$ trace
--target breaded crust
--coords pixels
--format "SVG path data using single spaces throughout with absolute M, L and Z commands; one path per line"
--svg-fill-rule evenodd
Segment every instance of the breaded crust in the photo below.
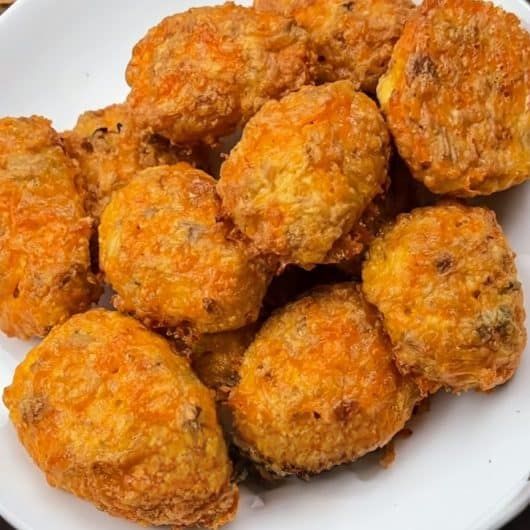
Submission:
M 0 327 L 7 335 L 22 338 L 45 335 L 53 326 L 66 320 L 71 314 L 83 311 L 98 299 L 101 291 L 96 278 L 92 273 L 89 251 L 89 242 L 92 232 L 92 221 L 85 213 L 77 184 L 78 172 L 76 164 L 66 156 L 59 138 L 48 120 L 35 116 L 29 118 L 0 118 Z
M 356 284 L 345 283 L 319 288 L 275 313 L 265 324 L 245 354 L 238 384 L 231 393 L 229 404 L 233 412 L 236 444 L 259 466 L 277 476 L 296 474 L 303 476 L 318 473 L 339 464 L 352 461 L 386 444 L 406 424 L 419 397 L 418 389 L 411 379 L 401 376 L 393 364 L 391 345 L 383 330 L 376 311 L 364 301 Z
M 481 0 L 426 0 L 417 13 L 407 24 L 394 50 L 388 72 L 379 82 L 377 93 L 398 149 L 416 177 L 435 193 L 463 197 L 491 194 L 523 182 L 530 177 L 530 35 L 521 26 L 516 16 Z
M 488 390 L 510 379 L 516 370 L 526 343 L 525 317 L 522 288 L 517 276 L 513 253 L 492 211 L 483 208 L 466 206 L 455 203 L 416 209 L 412 213 L 400 216 L 397 222 L 371 245 L 363 270 L 363 290 L 368 300 L 379 308 L 384 318 L 385 327 L 393 342 L 396 362 L 401 372 L 414 375 L 424 389 L 435 389 L 442 386 L 457 393 L 470 389 Z
M 56 327 L 42 343 L 32 350 L 16 370 L 13 382 L 4 392 L 4 400 L 21 441 L 35 462 L 45 474 L 50 485 L 63 489 L 91 502 L 100 510 L 146 525 L 171 525 L 176 528 L 198 526 L 215 529 L 234 518 L 238 500 L 238 487 L 230 482 L 231 466 L 211 394 L 196 378 L 183 358 L 178 355 L 163 338 L 147 330 L 132 318 L 98 308 L 73 317 L 63 325 Z
M 196 8 L 167 18 L 153 28 L 135 47 L 127 71 L 127 82 L 132 87 L 128 100 L 140 122 L 177 143 L 199 140 L 210 142 L 233 131 L 237 126 L 250 118 L 267 100 L 278 98 L 310 82 L 312 78 L 311 66 L 315 59 L 308 45 L 306 32 L 284 17 L 273 14 L 258 13 L 252 9 L 228 3 L 221 6 Z

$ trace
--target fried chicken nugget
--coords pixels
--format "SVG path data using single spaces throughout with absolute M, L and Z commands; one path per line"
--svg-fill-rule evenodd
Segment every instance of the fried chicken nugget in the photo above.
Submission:
M 386 70 L 394 46 L 401 34 L 406 20 L 413 13 L 414 4 L 409 0 L 255 0 L 254 5 L 257 10 L 277 13 L 293 17 L 298 25 L 307 30 L 310 40 L 318 54 L 318 62 L 316 68 L 316 76 L 319 81 L 330 82 L 348 78 L 363 91 L 375 93 L 378 80 Z
M 93 503 L 101 510 L 146 525 L 171 525 L 176 528 L 201 526 L 214 529 L 233 519 L 237 508 L 238 488 L 230 482 L 231 465 L 211 394 L 195 377 L 184 358 L 178 355 L 163 338 L 147 330 L 134 319 L 104 309 L 96 309 L 73 317 L 64 324 L 55 328 L 41 344 L 34 348 L 16 370 L 12 385 L 4 390 L 4 400 L 21 441 L 35 462 L 45 474 L 50 485 L 61 488 Z
M 397 222 L 371 245 L 363 270 L 363 290 L 368 300 L 377 306 L 383 315 L 385 327 L 393 342 L 395 358 L 402 373 L 414 375 L 424 389 L 435 390 L 441 386 L 458 393 L 470 389 L 489 390 L 511 378 L 517 367 L 526 343 L 525 317 L 522 288 L 517 276 L 514 256 L 493 212 L 484 208 L 452 204 L 421 208 L 399 217 Z
M 79 162 L 84 187 L 86 191 L 85 205 L 88 212 L 98 220 L 110 199 L 112 192 L 128 183 L 136 173 L 145 168 L 185 161 L 196 163 L 200 158 L 197 148 L 171 145 L 169 141 L 162 137 L 139 129 L 134 122 L 131 111 L 126 104 L 117 104 L 95 111 L 88 111 L 80 116 L 74 130 L 62 133 L 68 153 Z
M 271 277 L 265 261 L 252 255 L 244 241 L 231 236 L 232 228 L 220 218 L 220 202 L 215 192 L 215 181 L 205 173 L 185 163 L 180 163 L 173 166 L 162 166 L 144 170 L 125 187 L 115 192 L 101 219 L 100 232 L 100 264 L 108 281 L 118 294 L 114 299 L 115 306 L 121 311 L 133 314 L 149 326 L 175 328 L 178 335 L 187 332 L 187 328 L 199 333 L 215 333 L 242 327 L 257 320 L 263 297 Z
M 377 94 L 400 153 L 410 166 L 414 176 L 435 193 L 463 197 L 486 195 L 517 185 L 530 177 L 530 35 L 521 27 L 517 17 L 481 0 L 426 0 L 416 15 L 411 18 L 394 50 L 388 72 L 380 79 Z
M 316 87 L 306 87 L 277 102 L 269 102 L 249 122 L 240 141 L 222 167 L 218 188 L 225 210 L 242 232 L 249 237 L 260 251 L 275 254 L 285 263 L 291 263 L 306 267 L 323 262 L 335 242 L 350 231 L 372 199 L 383 190 L 386 184 L 390 149 L 388 133 L 383 119 L 373 101 L 365 95 L 355 91 L 352 82 L 340 81 L 335 83 Z
M 302 476 L 321 472 L 339 464 L 352 461 L 384 445 L 403 428 L 419 398 L 419 390 L 411 379 L 399 374 L 393 363 L 391 345 L 383 330 L 376 311 L 364 301 L 356 284 L 345 283 L 319 288 L 277 312 L 268 320 L 246 352 L 240 374 L 241 381 L 232 391 L 229 401 L 234 416 L 235 442 L 251 459 L 268 472 L 278 476 L 297 474 Z
M 29 118 L 0 118 L 0 327 L 6 335 L 22 338 L 45 335 L 51 327 L 67 319 L 71 314 L 83 311 L 99 298 L 100 288 L 91 268 L 89 241 L 92 231 L 92 220 L 84 214 L 81 195 L 76 187 L 77 167 L 66 156 L 59 138 L 48 120 L 35 116 Z
M 127 72 L 127 81 L 131 88 L 128 100 L 140 122 L 177 143 L 199 140 L 211 142 L 234 131 L 238 125 L 247 120 L 268 100 L 277 98 L 310 82 L 312 78 L 311 66 L 314 60 L 305 31 L 297 26 L 289 19 L 274 14 L 258 13 L 252 9 L 227 3 L 221 6 L 196 8 L 167 18 L 149 31 L 145 38 L 136 45 Z

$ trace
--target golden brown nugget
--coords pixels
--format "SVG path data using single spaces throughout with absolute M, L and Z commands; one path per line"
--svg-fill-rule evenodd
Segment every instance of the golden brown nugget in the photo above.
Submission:
M 207 387 L 215 390 L 218 401 L 225 401 L 231 389 L 239 381 L 239 371 L 246 350 L 254 338 L 257 328 L 255 324 L 240 329 L 221 333 L 203 335 L 193 346 L 192 353 L 192 367 L 199 378 Z
M 179 161 L 187 161 L 194 164 L 201 160 L 197 148 L 171 145 L 169 141 L 162 137 L 139 129 L 134 122 L 132 115 L 127 105 L 117 104 L 95 111 L 88 111 L 80 116 L 74 129 L 63 134 L 68 153 L 77 160 L 80 166 L 81 177 L 86 194 L 85 205 L 88 212 L 98 220 L 110 199 L 112 192 L 124 186 L 141 170 L 150 167 L 175 163 Z
M 16 370 L 12 385 L 4 391 L 4 400 L 22 443 L 37 465 L 43 470 L 50 485 L 63 489 L 91 502 L 100 510 L 146 525 L 171 525 L 176 528 L 199 526 L 217 528 L 235 517 L 238 499 L 238 487 L 230 482 L 231 465 L 211 394 L 197 379 L 184 359 L 178 355 L 163 338 L 147 330 L 134 319 L 104 309 L 97 309 L 73 317 L 63 325 L 56 327 L 40 345 L 34 348 Z
M 127 72 L 127 81 L 131 88 L 128 100 L 140 122 L 177 143 L 201 140 L 211 142 L 234 131 L 238 125 L 249 119 L 267 100 L 277 98 L 310 82 L 312 77 L 311 67 L 314 57 L 308 45 L 306 32 L 287 18 L 273 14 L 258 13 L 252 9 L 228 3 L 221 6 L 196 8 L 167 18 L 155 27 L 135 46 Z
M 175 328 L 177 333 L 187 332 L 188 328 L 197 333 L 214 333 L 240 328 L 257 320 L 263 297 L 271 276 L 263 260 L 252 255 L 244 242 L 232 235 L 232 228 L 220 218 L 220 202 L 215 192 L 215 181 L 205 173 L 185 163 L 180 163 L 173 166 L 163 166 L 144 170 L 125 187 L 115 192 L 101 219 L 100 232 L 100 264 L 107 280 L 117 293 L 113 302 L 120 311 L 133 314 L 149 326 Z
M 393 363 L 391 345 L 383 330 L 376 311 L 365 303 L 356 284 L 345 283 L 316 289 L 301 299 L 278 311 L 267 321 L 246 353 L 240 373 L 240 382 L 232 391 L 229 401 L 234 416 L 235 442 L 259 466 L 276 476 L 315 474 L 342 463 L 350 462 L 386 444 L 403 428 L 419 398 L 419 390 L 410 378 L 400 375 Z
M 393 342 L 396 362 L 403 373 L 414 375 L 425 389 L 436 389 L 441 386 L 456 392 L 472 389 L 489 390 L 511 378 L 517 367 L 526 342 L 525 317 L 521 284 L 518 280 L 513 253 L 492 211 L 483 208 L 466 206 L 455 203 L 417 209 L 399 217 L 397 223 L 372 243 L 363 270 L 363 290 L 368 300 L 379 308 L 384 318 L 385 327 Z
M 51 327 L 67 319 L 71 314 L 83 311 L 99 298 L 100 290 L 96 278 L 92 273 L 89 251 L 89 241 L 92 231 L 92 221 L 84 212 L 81 195 L 76 187 L 77 167 L 65 154 L 59 138 L 48 120 L 35 116 L 29 118 L 0 118 L 0 327 L 6 335 L 22 338 L 45 335 Z
M 365 95 L 355 91 L 352 82 L 340 81 L 336 83 L 314 87 L 306 87 L 278 102 L 269 102 L 249 122 L 240 141 L 222 167 L 218 190 L 223 202 L 223 207 L 238 227 L 260 251 L 277 255 L 283 263 L 291 263 L 307 267 L 323 261 L 335 242 L 350 231 L 374 197 L 380 193 L 386 185 L 389 154 L 389 136 L 382 117 L 373 101 Z
M 388 72 L 380 80 L 377 93 L 398 149 L 416 177 L 435 193 L 463 197 L 491 194 L 523 182 L 530 177 L 530 37 L 515 16 L 481 0 L 426 0 L 417 14 L 411 18 L 394 50 Z
M 413 11 L 414 4 L 409 0 L 255 0 L 254 5 L 257 10 L 271 12 L 293 17 L 298 25 L 307 30 L 311 42 L 318 54 L 316 70 L 317 80 L 327 82 L 348 79 L 363 91 L 375 93 L 378 80 L 386 70 L 395 44 L 400 36 L 406 21 Z

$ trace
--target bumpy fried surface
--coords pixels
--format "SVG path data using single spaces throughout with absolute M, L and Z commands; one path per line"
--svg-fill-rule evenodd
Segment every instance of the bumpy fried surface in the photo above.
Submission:
M 100 264 L 107 279 L 117 293 L 113 303 L 119 310 L 132 313 L 148 325 L 183 329 L 189 326 L 199 333 L 214 333 L 242 327 L 256 320 L 270 277 L 261 258 L 251 256 L 246 245 L 239 239 L 231 237 L 231 227 L 220 219 L 220 203 L 215 191 L 215 181 L 209 176 L 185 163 L 144 170 L 125 187 L 115 192 L 102 217 L 100 228 Z
M 233 131 L 237 125 L 247 120 L 269 99 L 277 98 L 310 82 L 312 57 L 305 32 L 288 19 L 274 14 L 258 13 L 252 9 L 227 3 L 222 6 L 197 8 L 166 18 L 149 32 L 134 48 L 132 58 L 127 70 L 127 80 L 132 90 L 128 99 L 140 121 L 177 143 L 198 140 L 212 141 Z
M 4 400 L 21 441 L 38 466 L 43 470 L 49 483 L 90 501 L 102 510 L 147 525 L 173 525 L 178 528 L 198 525 L 215 528 L 232 519 L 237 508 L 237 486 L 230 484 L 231 466 L 211 395 L 192 373 L 186 361 L 175 353 L 164 339 L 146 329 L 133 319 L 114 312 L 98 309 L 73 317 L 63 325 L 56 327 L 42 343 L 31 351 L 16 371 L 12 385 L 4 391 Z
M 317 80 L 328 82 L 343 79 L 349 79 L 362 90 L 375 93 L 378 80 L 385 71 L 391 56 L 392 50 L 401 33 L 407 17 L 411 15 L 414 4 L 409 0 L 254 0 L 256 10 L 272 12 L 294 17 L 298 25 L 307 30 L 311 41 L 318 54 L 318 61 L 316 69 Z
M 388 72 L 380 81 L 377 93 L 400 153 L 410 166 L 415 176 L 433 192 L 463 197 L 488 194 L 511 187 L 530 177 L 530 35 L 521 27 L 517 18 L 488 3 L 477 0 L 426 0 L 417 14 L 407 24 L 401 38 L 395 47 Z
M 193 346 L 192 357 L 192 367 L 199 378 L 206 386 L 216 391 L 217 398 L 220 402 L 226 400 L 231 388 L 239 381 L 239 370 L 246 350 L 255 336 L 257 327 L 252 325 L 237 330 L 220 333 L 203 335 Z
M 92 230 L 92 220 L 84 214 L 81 195 L 76 187 L 77 167 L 66 156 L 59 139 L 48 120 L 36 116 L 29 118 L 5 118 L 0 120 L 0 327 L 7 335 L 22 338 L 45 335 L 52 326 L 66 320 L 71 314 L 86 310 L 99 296 L 100 290 L 90 268 L 89 241 Z
M 307 266 L 322 262 L 333 245 L 340 237 L 350 231 L 367 206 L 386 184 L 389 153 L 389 139 L 385 124 L 375 104 L 365 95 L 355 91 L 351 81 L 341 81 L 316 87 L 306 87 L 280 101 L 268 102 L 245 128 L 242 138 L 222 167 L 218 190 L 222 198 L 224 208 L 241 231 L 252 240 L 259 250 L 277 255 L 283 262 Z
M 240 373 L 241 381 L 232 392 L 229 402 L 234 414 L 235 441 L 257 464 L 277 475 L 318 473 L 338 464 L 352 461 L 385 444 L 402 428 L 411 415 L 420 393 L 411 379 L 400 375 L 393 364 L 391 346 L 383 331 L 376 312 L 364 302 L 356 285 L 347 283 L 317 289 L 273 315 L 263 327 L 246 353 Z
M 443 386 L 456 392 L 472 389 L 488 390 L 508 380 L 516 369 L 526 342 L 522 288 L 518 280 L 513 254 L 492 211 L 482 208 L 451 204 L 416 209 L 410 214 L 400 216 L 396 224 L 373 243 L 363 269 L 363 289 L 368 300 L 377 306 L 383 315 L 385 325 L 394 345 L 396 360 L 401 371 L 413 374 L 426 390 Z
M 169 141 L 158 135 L 152 134 L 147 131 L 140 131 L 135 124 L 128 106 L 124 104 L 117 104 L 100 110 L 87 112 L 80 116 L 74 130 L 63 133 L 66 147 L 70 155 L 79 162 L 83 184 L 86 191 L 85 204 L 87 211 L 96 218 L 100 217 L 104 207 L 108 204 L 112 192 L 124 186 L 141 170 L 149 167 L 174 163 L 184 160 L 195 164 L 200 158 L 196 148 L 180 146 L 172 146 Z

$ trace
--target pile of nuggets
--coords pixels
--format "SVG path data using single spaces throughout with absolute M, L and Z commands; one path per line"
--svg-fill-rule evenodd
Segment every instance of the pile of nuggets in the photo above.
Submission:
M 256 0 L 253 9 L 232 4 L 194 9 L 165 18 L 136 45 L 125 76 L 131 89 L 125 102 L 81 115 L 74 129 L 60 134 L 42 117 L 0 119 L 0 327 L 9 337 L 45 337 L 21 363 L 3 397 L 20 440 L 51 484 L 92 502 L 100 509 L 145 525 L 216 528 L 234 519 L 238 503 L 238 481 L 230 455 L 270 480 L 291 475 L 305 478 L 356 459 L 389 443 L 404 427 L 421 401 L 437 391 L 489 391 L 513 377 L 526 343 L 522 289 L 511 248 L 493 212 L 467 200 L 505 190 L 530 178 L 530 37 L 515 16 L 481 0 L 427 0 L 417 8 L 407 0 Z M 94 308 L 106 283 L 113 290 L 113 309 Z M 231 136 L 236 145 L 219 148 Z

